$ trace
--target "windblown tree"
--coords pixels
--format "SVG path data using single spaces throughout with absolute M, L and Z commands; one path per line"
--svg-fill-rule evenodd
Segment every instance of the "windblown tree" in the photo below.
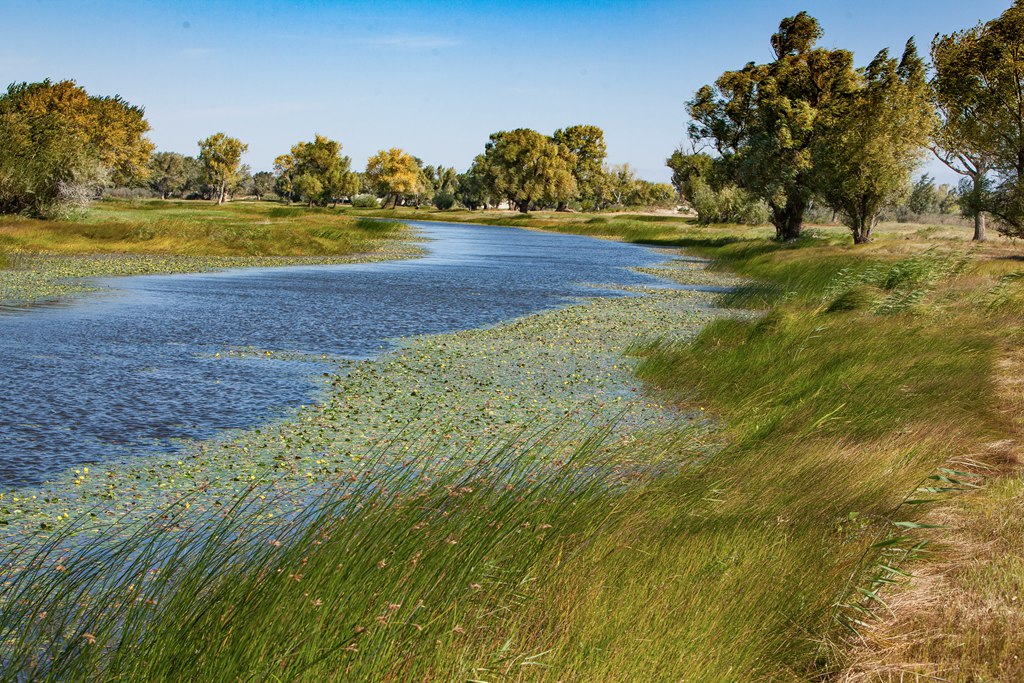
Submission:
M 379 196 L 384 197 L 384 207 L 391 200 L 396 208 L 400 200 L 407 196 L 417 195 L 421 186 L 421 166 L 414 157 L 398 148 L 392 148 L 388 150 L 382 150 L 368 159 L 365 175 L 365 180 Z
M 980 24 L 974 28 L 942 36 L 936 36 L 931 45 L 931 57 L 935 75 L 931 81 L 939 122 L 933 134 L 932 151 L 938 159 L 950 169 L 964 177 L 965 182 L 961 192 L 961 210 L 974 220 L 975 225 L 973 241 L 986 241 L 986 223 L 984 210 L 987 175 L 992 164 L 991 157 L 998 144 L 997 131 L 992 127 L 993 119 L 985 113 L 999 104 L 989 100 L 995 94 L 988 90 L 982 76 L 975 67 L 985 28 Z
M 998 218 L 1000 232 L 1017 237 L 1024 236 L 1024 0 L 1015 0 L 1014 4 L 999 17 L 982 25 L 946 36 L 937 37 L 931 46 L 935 75 L 933 83 L 942 123 L 934 141 L 942 159 L 967 178 L 969 184 L 961 194 L 961 205 L 976 216 L 976 239 L 984 239 L 983 210 Z
M 145 179 L 153 146 L 144 134 L 150 129 L 142 108 L 130 104 L 119 97 L 95 97 L 69 80 L 57 82 L 45 82 L 12 84 L 0 98 L 0 212 L 52 216 L 84 204 L 99 186 L 108 183 L 127 185 Z
M 591 204 L 595 210 L 599 207 L 603 194 L 604 177 L 602 169 L 607 153 L 603 130 L 594 125 L 577 125 L 557 130 L 552 137 L 554 142 L 565 146 L 573 156 L 572 174 L 576 182 L 578 195 L 581 202 Z
M 505 198 L 522 213 L 527 213 L 535 203 L 542 202 L 548 205 L 557 205 L 570 200 L 576 195 L 577 187 L 572 171 L 575 161 L 574 156 L 566 147 L 531 129 L 518 129 L 492 134 L 483 154 L 476 159 L 494 193 Z
M 688 132 L 695 142 L 713 145 L 736 184 L 767 202 L 777 239 L 788 240 L 799 237 L 805 213 L 813 197 L 815 173 L 811 156 L 812 147 L 821 132 L 821 113 L 840 95 L 849 90 L 855 78 L 852 54 L 844 50 L 828 50 L 814 46 L 823 34 L 819 23 L 805 11 L 781 21 L 779 31 L 770 38 L 776 60 L 766 64 L 748 64 L 740 70 L 726 72 L 711 86 L 703 86 L 687 105 L 691 121 Z
M 850 228 L 856 244 L 867 243 L 883 209 L 905 199 L 911 190 L 911 173 L 922 161 L 935 124 L 925 67 L 911 38 L 899 62 L 890 57 L 887 50 L 882 50 L 858 76 L 855 87 L 832 103 L 822 118 L 823 134 L 817 139 L 813 149 L 813 165 L 816 172 L 816 188 L 829 205 L 842 216 L 843 222 Z
M 242 154 L 247 151 L 248 145 L 221 132 L 213 135 L 199 142 L 200 151 L 199 158 L 210 182 L 216 187 L 217 204 L 222 204 L 226 201 L 228 192 L 231 187 L 238 179 L 240 175 Z

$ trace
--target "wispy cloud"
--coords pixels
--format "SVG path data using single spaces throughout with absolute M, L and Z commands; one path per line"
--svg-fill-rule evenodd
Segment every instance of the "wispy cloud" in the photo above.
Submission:
M 414 50 L 447 48 L 459 46 L 461 41 L 451 38 L 436 36 L 421 36 L 400 35 L 396 36 L 385 36 L 367 39 L 361 43 L 374 47 Z

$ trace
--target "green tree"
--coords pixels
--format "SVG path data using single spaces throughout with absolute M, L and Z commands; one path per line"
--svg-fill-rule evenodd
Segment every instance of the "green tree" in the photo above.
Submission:
M 804 11 L 783 21 L 771 40 L 775 61 L 761 65 L 750 63 L 740 70 L 726 72 L 711 86 L 703 86 L 688 104 L 690 137 L 696 142 L 714 145 L 735 183 L 767 202 L 777 239 L 790 240 L 800 236 L 804 214 L 812 199 L 816 174 L 812 160 L 812 147 L 821 132 L 821 114 L 836 98 L 849 90 L 855 79 L 852 54 L 844 50 L 828 50 L 814 47 L 823 34 L 818 22 Z
M 144 135 L 150 129 L 142 108 L 130 104 L 119 97 L 92 97 L 73 81 L 45 82 L 12 84 L 0 98 L 0 212 L 22 212 L 39 216 L 52 216 L 85 203 L 97 187 L 110 182 L 127 185 L 145 180 L 153 145 Z
M 396 208 L 400 199 L 418 194 L 422 185 L 420 165 L 414 157 L 397 148 L 382 150 L 368 159 L 365 175 L 367 181 L 377 194 L 384 198 L 384 206 L 391 199 Z
M 223 204 L 226 200 L 229 189 L 238 179 L 241 168 L 241 155 L 248 150 L 248 145 L 237 139 L 220 132 L 198 142 L 200 149 L 199 159 L 202 164 L 208 179 L 214 185 L 218 204 Z
M 555 143 L 563 145 L 573 156 L 572 173 L 577 185 L 577 191 L 582 202 L 592 204 L 596 210 L 602 195 L 604 178 L 602 177 L 603 167 L 607 152 L 604 134 L 601 128 L 591 125 L 577 125 L 557 130 L 552 137 Z
M 907 201 L 907 208 L 912 214 L 920 215 L 940 212 L 940 200 L 939 193 L 933 178 L 927 174 L 923 174 L 914 184 Z
M 258 201 L 262 200 L 265 196 L 273 192 L 275 187 L 275 178 L 272 172 L 266 171 L 261 171 L 253 174 L 253 189 Z
M 149 187 L 164 199 L 174 196 L 180 196 L 185 189 L 189 179 L 188 173 L 189 169 L 184 155 L 172 152 L 157 152 L 152 155 L 149 166 L 148 179 Z
M 286 204 L 290 205 L 294 198 L 295 159 L 292 154 L 286 154 L 275 157 L 274 164 L 274 172 L 276 179 L 275 186 L 275 190 L 278 195 L 285 200 Z
M 904 199 L 910 191 L 910 174 L 920 164 L 934 126 L 934 118 L 924 64 L 910 39 L 899 62 L 889 57 L 888 50 L 882 50 L 858 76 L 855 87 L 832 105 L 823 118 L 823 130 L 812 151 L 818 191 L 832 209 L 840 213 L 858 245 L 868 241 L 883 209 Z
M 936 38 L 931 46 L 935 73 L 933 85 L 942 123 L 935 137 L 939 158 L 966 178 L 961 185 L 960 205 L 964 213 L 975 216 L 975 239 L 983 240 L 985 235 L 984 211 L 998 218 L 1000 231 L 1013 236 L 1024 236 L 1024 0 L 1015 0 L 1012 6 L 997 18 L 973 28 Z
M 324 193 L 324 185 L 318 177 L 310 173 L 299 173 L 294 180 L 294 191 L 302 200 L 306 202 L 308 207 L 312 208 L 314 204 L 321 200 Z
M 575 160 L 567 148 L 531 129 L 517 129 L 512 131 L 491 134 L 483 155 L 478 160 L 490 187 L 495 194 L 504 197 L 522 213 L 527 213 L 537 201 L 553 205 L 568 201 L 576 195 L 577 189 L 572 170 Z
M 320 194 L 312 198 L 312 203 L 324 206 L 332 202 L 336 204 L 339 199 L 351 197 L 359 192 L 359 179 L 351 170 L 351 159 L 341 154 L 342 146 L 340 142 L 332 140 L 316 133 L 312 142 L 299 142 L 291 148 L 290 161 L 278 158 L 280 168 L 288 167 L 290 176 L 296 178 L 301 175 L 306 175 L 317 180 L 320 187 Z M 307 191 L 313 186 L 308 180 L 304 182 L 304 187 Z M 308 201 L 309 196 L 297 189 L 295 191 Z
M 965 215 L 974 219 L 974 241 L 986 241 L 986 222 L 984 210 L 988 171 L 992 164 L 990 158 L 998 143 L 998 134 L 993 125 L 994 121 L 986 112 L 992 109 L 994 103 L 990 101 L 992 94 L 975 68 L 985 28 L 980 24 L 974 28 L 947 35 L 936 36 L 932 42 L 931 53 L 934 76 L 931 82 L 939 121 L 933 134 L 932 151 L 940 161 L 967 181 L 962 194 L 961 207 Z
M 460 174 L 457 178 L 455 194 L 457 201 L 471 211 L 480 208 L 486 208 L 490 201 L 490 191 L 486 174 L 475 161 L 466 173 Z

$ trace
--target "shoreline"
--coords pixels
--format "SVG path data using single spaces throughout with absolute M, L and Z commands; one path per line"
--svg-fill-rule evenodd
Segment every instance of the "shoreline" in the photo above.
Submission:
M 592 299 L 479 329 L 404 339 L 398 348 L 369 361 L 334 360 L 315 403 L 290 410 L 286 416 L 250 429 L 228 431 L 214 438 L 190 443 L 170 454 L 77 467 L 55 481 L 0 492 L 0 548 L 11 550 L 41 531 L 44 536 L 69 521 L 89 514 L 101 524 L 106 520 L 124 524 L 123 514 L 141 519 L 187 496 L 195 514 L 211 510 L 263 479 L 284 495 L 296 486 L 316 487 L 363 466 L 368 457 L 386 443 L 395 459 L 406 458 L 428 442 L 441 440 L 450 458 L 539 425 L 559 426 L 566 433 L 582 434 L 588 425 L 618 421 L 617 440 L 679 427 L 679 420 L 701 421 L 699 416 L 680 415 L 653 400 L 631 372 L 636 361 L 623 355 L 634 342 L 669 336 L 688 339 L 709 321 L 729 313 L 713 309 L 718 293 L 688 290 L 629 288 L 641 296 Z M 706 270 L 704 265 L 683 259 L 669 262 L 656 273 L 671 280 L 705 286 L 720 277 Z M 283 501 L 273 515 L 287 515 L 290 503 Z

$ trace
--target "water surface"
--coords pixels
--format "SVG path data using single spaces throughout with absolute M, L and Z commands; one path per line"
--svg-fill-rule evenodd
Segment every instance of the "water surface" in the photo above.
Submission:
M 101 280 L 108 291 L 60 306 L 0 314 L 0 486 L 37 484 L 73 466 L 173 450 L 184 439 L 208 438 L 225 429 L 249 427 L 279 416 L 316 396 L 316 377 L 331 368 L 317 357 L 369 358 L 388 349 L 396 338 L 479 327 L 561 305 L 576 297 L 619 294 L 594 285 L 658 284 L 656 279 L 626 269 L 660 263 L 667 257 L 642 247 L 587 238 L 496 227 L 413 222 L 429 239 L 425 258 L 369 264 L 242 269 L 213 273 L 126 277 Z M 259 350 L 239 357 L 227 354 L 238 347 Z M 264 350 L 289 353 L 266 357 Z

